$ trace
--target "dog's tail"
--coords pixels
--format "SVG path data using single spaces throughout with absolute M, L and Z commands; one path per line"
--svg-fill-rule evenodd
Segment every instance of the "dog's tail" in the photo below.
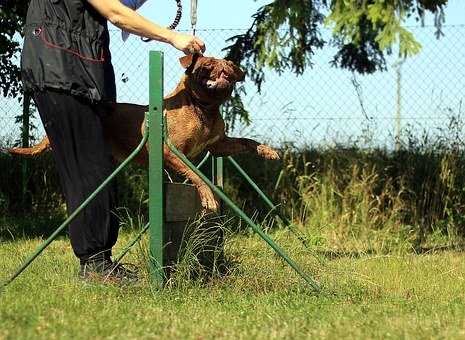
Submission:
M 19 155 L 33 157 L 39 155 L 49 149 L 50 149 L 50 143 L 47 137 L 44 137 L 39 143 L 31 147 L 27 148 L 19 148 L 21 147 L 10 148 L 6 149 L 6 152 L 13 155 Z

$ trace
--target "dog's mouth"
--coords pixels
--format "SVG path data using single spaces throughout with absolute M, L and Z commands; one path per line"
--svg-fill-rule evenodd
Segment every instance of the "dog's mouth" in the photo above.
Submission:
M 221 72 L 220 76 L 219 77 L 215 79 L 203 78 L 201 81 L 202 85 L 204 85 L 206 89 L 211 90 L 209 91 L 220 90 L 229 90 L 233 87 L 234 83 L 234 82 L 230 80 L 230 78 L 225 72 Z

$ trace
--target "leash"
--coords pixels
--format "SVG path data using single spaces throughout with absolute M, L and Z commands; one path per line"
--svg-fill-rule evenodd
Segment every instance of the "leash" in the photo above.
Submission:
M 192 36 L 196 36 L 197 27 L 197 23 L 198 1 L 196 0 L 191 0 L 191 9 L 190 13 L 191 23 Z M 176 16 L 173 22 L 169 27 L 168 25 L 168 29 L 173 30 L 178 26 L 182 17 L 183 9 L 181 0 L 175 0 L 177 5 L 177 6 Z M 141 40 L 145 42 L 149 42 L 153 40 L 152 39 L 141 37 Z
M 194 36 L 196 35 L 197 19 L 197 0 L 191 0 L 191 14 L 190 12 L 191 19 L 191 23 L 192 35 Z
M 168 29 L 173 30 L 178 26 L 182 17 L 183 9 L 181 0 L 175 0 L 176 2 L 177 7 L 175 19 L 171 25 L 167 27 Z M 146 38 L 141 37 L 141 40 L 145 42 L 149 42 L 153 40 L 152 39 Z

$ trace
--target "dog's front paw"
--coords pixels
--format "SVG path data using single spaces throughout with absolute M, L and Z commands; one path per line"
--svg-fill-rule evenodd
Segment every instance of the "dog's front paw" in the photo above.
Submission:
M 262 144 L 257 147 L 258 154 L 266 159 L 272 160 L 276 160 L 280 159 L 279 153 L 270 147 Z
M 219 208 L 219 204 L 210 188 L 206 186 L 202 186 L 197 188 L 201 201 L 202 207 L 207 210 L 214 212 L 216 212 Z

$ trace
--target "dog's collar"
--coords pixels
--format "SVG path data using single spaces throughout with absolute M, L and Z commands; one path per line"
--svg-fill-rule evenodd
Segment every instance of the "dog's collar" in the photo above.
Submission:
M 207 103 L 203 102 L 199 99 L 194 96 L 193 93 L 191 99 L 196 107 L 202 109 L 200 110 L 205 111 L 207 112 L 217 108 L 221 105 L 215 102 L 211 103 Z
M 192 103 L 193 104 L 192 106 L 197 117 L 205 124 L 207 120 L 210 112 L 215 112 L 219 110 L 220 104 L 213 102 L 215 103 L 206 103 L 202 101 L 191 92 L 190 94 Z

